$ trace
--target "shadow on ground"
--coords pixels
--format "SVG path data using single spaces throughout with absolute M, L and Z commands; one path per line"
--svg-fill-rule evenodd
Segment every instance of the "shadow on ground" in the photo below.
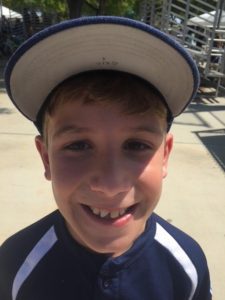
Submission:
M 176 120 L 175 118 L 175 123 L 185 125 L 192 127 L 197 126 L 205 129 L 197 131 L 192 131 L 198 138 L 218 164 L 224 172 L 225 170 L 225 103 L 217 97 L 210 97 L 204 98 L 199 96 L 189 105 L 187 109 L 183 114 L 187 116 L 187 118 L 182 118 L 182 121 Z M 211 124 L 207 121 L 208 119 L 215 120 L 218 125 L 221 125 L 219 129 L 212 129 Z M 207 116 L 203 113 L 208 112 Z M 191 117 L 188 117 L 188 114 L 191 114 Z M 224 104 L 219 104 L 223 102 Z
M 0 114 L 11 114 L 13 111 L 10 109 L 6 108 L 2 107 L 4 108 L 0 107 Z M 1 104 L 0 103 L 0 105 L 1 105 Z
M 196 102 L 195 101 L 190 104 L 189 104 L 188 108 L 184 111 L 182 115 L 182 119 L 178 118 L 174 120 L 174 124 L 186 125 L 192 127 L 197 126 L 206 128 L 211 129 L 211 127 L 207 120 L 202 113 L 203 112 L 207 112 L 213 118 L 217 120 L 221 125 L 221 127 L 225 127 L 225 104 L 208 105 L 208 104 Z M 188 117 L 188 115 L 192 115 L 192 118 Z
M 225 129 L 220 129 L 216 130 L 200 131 L 194 132 L 206 148 L 222 169 L 224 172 L 225 170 Z

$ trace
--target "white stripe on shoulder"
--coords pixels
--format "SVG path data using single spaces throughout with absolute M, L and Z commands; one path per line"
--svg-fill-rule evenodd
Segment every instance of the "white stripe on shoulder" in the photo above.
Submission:
M 18 271 L 14 279 L 12 290 L 12 300 L 16 300 L 19 290 L 24 282 L 28 277 L 39 262 L 53 246 L 56 242 L 57 241 L 57 237 L 53 226 L 52 226 L 37 243 L 28 255 Z
M 192 284 L 192 287 L 190 295 L 188 299 L 189 300 L 193 299 L 197 286 L 198 280 L 198 276 L 197 271 L 194 265 L 186 253 L 183 249 L 173 237 L 163 228 L 160 224 L 156 223 L 156 231 L 155 240 L 156 240 L 168 250 L 172 255 L 180 264 L 190 279 Z

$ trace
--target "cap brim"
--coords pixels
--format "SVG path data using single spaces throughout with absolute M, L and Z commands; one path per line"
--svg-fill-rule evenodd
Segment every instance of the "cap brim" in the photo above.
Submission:
M 50 92 L 61 82 L 71 76 L 85 71 L 107 69 L 127 72 L 138 76 L 146 80 L 156 87 L 164 97 L 173 116 L 180 114 L 185 108 L 197 91 L 199 80 L 198 70 L 189 54 L 173 39 L 156 29 L 141 22 L 119 17 L 89 17 L 68 21 L 55 25 L 38 33 L 28 40 L 17 50 L 8 63 L 5 74 L 7 92 L 14 103 L 21 112 L 32 121 L 36 121 L 37 114 Z

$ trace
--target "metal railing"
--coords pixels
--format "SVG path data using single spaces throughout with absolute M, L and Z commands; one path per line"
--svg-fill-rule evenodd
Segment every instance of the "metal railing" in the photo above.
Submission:
M 225 4 L 225 0 L 216 0 L 214 5 L 207 3 L 207 1 L 199 0 L 186 0 L 162 0 L 162 6 L 157 6 L 155 0 L 146 0 L 142 2 L 142 20 L 154 26 L 171 35 L 182 44 L 191 54 L 196 61 L 202 77 L 217 81 L 216 92 L 216 97 L 220 91 L 225 90 L 225 85 L 224 81 L 225 75 L 225 11 L 223 11 Z

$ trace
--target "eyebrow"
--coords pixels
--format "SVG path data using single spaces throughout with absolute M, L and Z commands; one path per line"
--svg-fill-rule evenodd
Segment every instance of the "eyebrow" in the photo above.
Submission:
M 53 135 L 54 139 L 56 137 L 58 137 L 65 134 L 70 134 L 86 132 L 90 132 L 94 131 L 90 128 L 88 127 L 81 127 L 74 125 L 67 125 L 60 127 Z
M 161 134 L 163 131 L 163 129 L 158 126 L 157 127 L 155 126 L 139 126 L 137 127 L 131 127 L 131 130 L 134 131 L 141 132 L 145 132 L 153 134 Z
M 94 132 L 94 130 L 92 128 L 88 127 L 81 127 L 74 124 L 72 125 L 66 125 L 59 128 L 53 135 L 54 138 L 66 134 L 77 134 L 85 132 Z M 163 130 L 162 128 L 154 126 L 148 126 L 142 125 L 144 126 L 133 127 L 129 127 L 128 131 L 135 132 L 146 132 L 152 134 L 162 134 Z

